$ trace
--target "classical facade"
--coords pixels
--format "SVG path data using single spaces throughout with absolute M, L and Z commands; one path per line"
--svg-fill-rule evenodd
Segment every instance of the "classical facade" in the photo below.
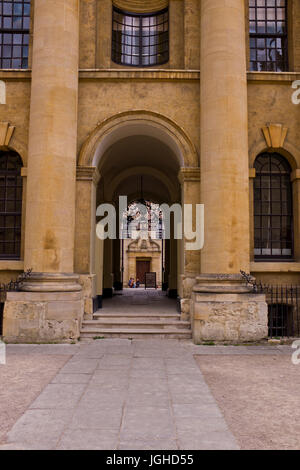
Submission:
M 0 0 L 0 189 L 0 281 L 4 283 L 31 268 L 32 273 L 19 292 L 7 292 L 3 317 L 3 336 L 8 341 L 67 341 L 79 338 L 82 319 L 91 318 L 101 299 L 123 282 L 119 240 L 100 240 L 96 235 L 96 208 L 102 203 L 112 203 L 117 209 L 119 195 L 127 196 L 129 203 L 140 198 L 138 180 L 143 176 L 143 197 L 156 203 L 205 204 L 205 241 L 203 250 L 187 250 L 187 240 L 169 239 L 165 247 L 165 264 L 160 274 L 169 295 L 179 298 L 182 319 L 191 321 L 194 340 L 244 341 L 261 339 L 267 335 L 267 305 L 263 294 L 253 293 L 240 274 L 241 269 L 264 282 L 289 284 L 300 282 L 300 103 L 300 0 L 24 0 Z

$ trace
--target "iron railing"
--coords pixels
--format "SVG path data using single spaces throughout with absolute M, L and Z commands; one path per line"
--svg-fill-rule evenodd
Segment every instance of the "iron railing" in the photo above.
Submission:
M 3 283 L 0 283 L 0 337 L 3 333 L 3 320 L 4 306 L 6 298 L 6 294 L 7 292 L 16 291 L 20 291 L 23 284 L 25 280 L 29 278 L 32 272 L 32 269 L 28 269 L 27 271 L 19 275 L 16 280 L 12 280 L 8 283 L 7 284 Z
M 264 293 L 266 296 L 266 301 L 268 305 L 268 336 L 272 338 L 299 337 L 300 335 L 300 285 L 272 285 L 257 283 L 252 276 L 242 271 L 241 272 L 247 283 L 253 285 L 253 291 L 257 293 Z

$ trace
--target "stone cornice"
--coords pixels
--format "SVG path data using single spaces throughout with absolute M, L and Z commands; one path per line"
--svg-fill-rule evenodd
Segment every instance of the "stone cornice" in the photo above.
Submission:
M 117 79 L 122 80 L 157 80 L 200 81 L 200 70 L 164 69 L 163 68 L 155 69 L 151 68 L 147 69 L 131 69 L 119 68 L 117 69 L 79 69 L 79 80 L 113 80 Z M 276 83 L 291 83 L 296 80 L 300 80 L 300 72 L 253 72 L 247 71 L 247 78 L 248 82 Z M 22 69 L 2 69 L 0 72 L 0 80 L 18 80 L 22 81 L 31 80 L 31 69 L 24 70 Z
M 200 71 L 195 70 L 151 69 L 125 69 L 83 69 L 79 70 L 79 79 L 85 79 L 108 80 L 114 79 L 125 80 L 165 80 L 169 81 L 178 80 L 180 81 L 185 80 L 191 80 L 198 81 L 200 78 Z
M 300 79 L 300 72 L 247 72 L 247 76 L 248 82 L 254 82 L 277 83 L 282 83 L 286 82 L 291 83 L 296 80 Z
M 18 80 L 22 81 L 27 80 L 31 80 L 31 70 L 29 69 L 25 70 L 21 69 L 0 69 L 0 80 Z

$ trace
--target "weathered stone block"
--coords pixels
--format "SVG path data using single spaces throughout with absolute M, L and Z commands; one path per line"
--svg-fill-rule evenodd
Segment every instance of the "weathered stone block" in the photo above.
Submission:
M 202 341 L 257 341 L 267 337 L 268 331 L 268 314 L 267 305 L 263 295 L 255 294 L 246 295 L 240 294 L 212 294 L 198 294 L 193 296 L 192 320 L 193 336 L 194 342 L 198 343 Z
M 5 303 L 3 323 L 3 335 L 6 342 L 46 342 L 59 341 L 64 342 L 76 340 L 80 334 L 80 328 L 83 316 L 83 303 L 80 298 L 81 294 L 72 292 L 57 293 L 33 293 L 15 292 L 9 294 Z M 37 301 L 37 296 L 42 297 L 49 300 Z M 73 300 L 74 297 L 79 296 L 79 300 Z M 60 300 L 54 300 L 57 295 Z M 24 300 L 24 293 L 26 297 L 26 301 Z

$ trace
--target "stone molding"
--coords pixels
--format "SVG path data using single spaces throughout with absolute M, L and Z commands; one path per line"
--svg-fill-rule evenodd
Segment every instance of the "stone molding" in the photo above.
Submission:
M 79 166 L 76 170 L 76 180 L 79 181 L 91 181 L 95 184 L 96 184 L 100 181 L 101 176 L 97 167 Z
M 295 169 L 291 174 L 291 180 L 292 182 L 296 180 L 299 180 L 300 178 L 300 169 Z
M 236 294 L 252 292 L 252 286 L 248 285 L 243 277 L 239 274 L 202 274 L 196 277 L 196 283 L 193 289 L 194 293 L 232 293 Z
M 0 104 L 4 104 L 5 106 L 6 102 L 6 86 L 5 82 L 1 80 L 0 83 Z
M 254 168 L 249 168 L 249 179 L 254 179 L 256 176 L 256 169 Z
M 169 1 L 167 0 L 149 0 L 146 2 L 143 0 L 113 0 L 113 5 L 118 8 L 125 11 L 136 13 L 148 13 L 160 11 L 168 7 Z
M 71 273 L 42 273 L 34 272 L 24 283 L 21 290 L 27 292 L 75 292 L 83 290 L 79 283 L 79 275 Z
M 179 172 L 178 175 L 179 182 L 182 184 L 185 182 L 192 182 L 190 181 L 200 182 L 201 175 L 201 171 L 199 167 L 182 167 Z
M 162 69 L 148 69 L 150 70 L 142 69 L 135 70 L 127 69 L 81 69 L 79 72 L 79 79 L 102 80 L 109 80 L 113 79 L 126 80 L 157 80 L 172 81 L 176 80 L 181 81 L 200 81 L 200 72 L 196 70 L 184 70 L 174 69 L 170 70 Z
M 162 114 L 146 110 L 128 110 L 111 116 L 103 121 L 98 123 L 89 135 L 83 144 L 81 149 L 78 161 L 80 166 L 92 166 L 100 141 L 104 145 L 105 139 L 111 134 L 125 126 L 134 125 L 148 126 L 151 130 L 156 129 L 158 133 L 162 133 L 167 138 L 176 146 L 176 155 L 180 164 L 195 166 L 198 164 L 198 155 L 195 146 L 184 130 L 173 121 Z M 107 149 L 103 148 L 102 154 Z
M 4 260 L 0 260 L 0 270 L 3 271 L 23 271 L 24 269 L 24 261 L 22 260 L 16 260 L 2 259 Z
M 149 70 L 139 69 L 135 70 L 127 69 L 104 69 L 95 68 L 91 69 L 79 69 L 79 80 L 96 79 L 129 79 L 174 80 L 189 80 L 200 81 L 200 71 L 196 69 L 194 70 L 172 69 L 153 69 Z M 248 83 L 254 82 L 269 83 L 291 83 L 296 80 L 300 79 L 300 72 L 253 72 L 247 71 L 247 77 Z M 19 81 L 31 80 L 31 69 L 24 70 L 20 69 L 10 69 L 6 70 L 0 70 L 0 79 L 5 80 L 21 80 Z
M 296 272 L 296 273 L 300 272 L 300 263 L 298 262 L 255 262 L 255 261 L 250 263 L 250 269 L 251 273 L 266 272 L 272 272 L 276 273 L 281 272 L 287 273 Z

